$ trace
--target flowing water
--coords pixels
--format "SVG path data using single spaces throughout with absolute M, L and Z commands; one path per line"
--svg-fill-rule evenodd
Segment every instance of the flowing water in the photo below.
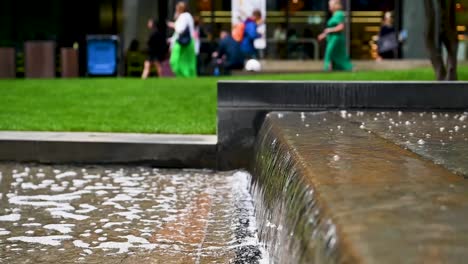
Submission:
M 256 202 L 256 213 L 260 239 L 266 243 L 271 263 L 352 263 L 361 256 L 367 256 L 374 264 L 380 257 L 385 256 L 380 262 L 399 263 L 406 257 L 406 261 L 419 260 L 424 264 L 428 260 L 461 263 L 468 240 L 460 235 L 466 231 L 467 226 L 464 221 L 468 206 L 467 185 L 461 176 L 468 177 L 468 112 L 371 112 L 342 111 L 314 113 L 275 112 L 268 115 L 257 138 L 255 153 L 253 195 Z M 345 238 L 341 236 L 343 232 L 349 235 Z
M 266 259 L 262 258 L 262 249 L 257 239 L 253 202 L 248 190 L 250 183 L 250 174 L 241 171 L 220 173 L 202 170 L 162 170 L 145 167 L 87 167 L 18 165 L 14 164 L 0 164 L 0 263 L 268 263 Z

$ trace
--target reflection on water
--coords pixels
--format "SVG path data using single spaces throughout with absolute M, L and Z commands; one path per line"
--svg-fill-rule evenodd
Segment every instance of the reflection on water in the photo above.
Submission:
M 0 263 L 115 263 L 119 260 L 123 263 L 172 263 L 259 263 L 261 254 L 257 241 L 252 200 L 248 192 L 251 176 L 243 172 L 217 173 L 209 171 L 178 171 L 147 168 L 89 167 L 84 168 L 72 167 L 31 166 L 3 164 L 0 169 Z

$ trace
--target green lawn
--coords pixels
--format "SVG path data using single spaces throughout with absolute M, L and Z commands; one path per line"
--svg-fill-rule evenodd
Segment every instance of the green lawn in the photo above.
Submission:
M 216 83 L 218 79 L 214 78 L 182 79 L 150 79 L 143 81 L 138 79 L 120 78 L 113 79 L 35 80 L 0 80 L 0 130 L 41 131 L 79 131 L 165 133 L 190 134 L 214 134 L 216 130 Z M 434 75 L 431 69 L 420 69 L 407 71 L 385 71 L 342 73 L 323 73 L 283 75 L 268 75 L 233 77 L 228 79 L 245 80 L 256 79 L 265 80 L 434 80 Z M 468 66 L 462 66 L 459 71 L 461 80 L 468 80 Z

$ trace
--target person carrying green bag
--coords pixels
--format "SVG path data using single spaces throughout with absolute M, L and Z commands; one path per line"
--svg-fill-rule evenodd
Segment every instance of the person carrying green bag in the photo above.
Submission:
M 175 16 L 175 22 L 169 22 L 168 26 L 174 29 L 174 34 L 171 40 L 171 48 L 170 65 L 176 77 L 197 77 L 197 72 L 196 67 L 197 63 L 195 50 L 194 31 L 194 20 L 191 14 L 187 11 L 187 7 L 184 2 L 180 2 L 176 5 Z

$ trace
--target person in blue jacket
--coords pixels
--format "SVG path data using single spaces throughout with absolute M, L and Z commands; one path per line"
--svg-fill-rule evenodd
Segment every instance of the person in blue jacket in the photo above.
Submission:
M 224 30 L 220 32 L 220 41 L 219 46 L 217 51 L 213 53 L 213 57 L 215 60 L 215 67 L 218 67 L 218 70 L 220 70 L 219 74 L 230 75 L 231 70 L 239 70 L 243 69 L 244 65 L 244 58 L 242 50 L 241 52 L 240 44 L 234 40 L 230 34 Z
M 257 56 L 257 51 L 254 46 L 254 43 L 255 39 L 262 37 L 261 36 L 257 31 L 257 27 L 258 23 L 262 20 L 261 10 L 254 10 L 252 16 L 250 17 L 244 22 L 245 26 L 244 34 L 243 39 L 241 43 L 241 49 L 246 59 L 256 58 Z

